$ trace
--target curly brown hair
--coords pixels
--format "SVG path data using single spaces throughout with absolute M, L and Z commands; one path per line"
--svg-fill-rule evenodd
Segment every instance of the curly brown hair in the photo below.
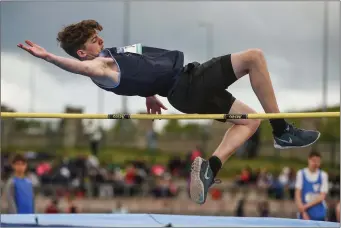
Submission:
M 77 51 L 84 48 L 84 45 L 89 38 L 97 32 L 95 31 L 101 31 L 104 29 L 103 28 L 97 21 L 93 20 L 83 20 L 83 21 L 73 24 L 69 25 L 65 27 L 58 33 L 57 40 L 59 42 L 62 49 L 71 56 L 76 58 L 79 59 L 79 56 L 77 55 Z

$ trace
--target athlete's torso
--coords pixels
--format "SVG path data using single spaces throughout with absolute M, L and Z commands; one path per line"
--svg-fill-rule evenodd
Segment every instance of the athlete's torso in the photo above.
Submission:
M 184 60 L 183 53 L 179 51 L 170 51 L 162 49 L 147 47 L 143 47 L 143 54 L 127 53 L 118 53 L 116 48 L 109 48 L 102 51 L 101 56 L 113 58 L 116 62 L 119 73 L 119 83 L 113 83 L 111 79 L 106 78 L 100 80 L 92 78 L 93 82 L 103 89 L 113 92 L 118 95 L 133 96 L 140 96 L 145 97 L 152 96 L 157 94 L 166 97 L 174 85 L 178 76 L 182 69 Z

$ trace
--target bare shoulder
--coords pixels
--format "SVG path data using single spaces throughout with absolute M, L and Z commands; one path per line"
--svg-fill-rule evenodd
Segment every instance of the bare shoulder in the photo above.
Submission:
M 99 68 L 101 72 L 99 75 L 100 76 L 105 78 L 109 78 L 115 82 L 116 84 L 119 80 L 119 72 L 118 67 L 116 63 L 112 58 L 104 57 L 98 57 L 94 59 L 95 63 L 93 64 L 96 64 L 97 68 Z
M 99 64 L 100 65 L 104 68 L 106 68 L 112 70 L 117 71 L 117 67 L 118 68 L 116 63 L 112 58 L 108 57 L 98 57 L 94 59 L 95 63 L 95 64 Z
M 86 60 L 83 62 L 87 65 L 100 66 L 105 67 L 115 62 L 114 61 L 112 58 L 101 57 L 97 57 L 91 60 Z
M 97 57 L 93 60 L 99 61 L 103 63 L 115 63 L 115 61 L 110 57 Z

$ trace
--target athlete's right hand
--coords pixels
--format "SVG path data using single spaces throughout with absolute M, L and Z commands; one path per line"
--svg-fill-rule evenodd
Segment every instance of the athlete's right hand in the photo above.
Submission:
M 167 108 L 163 105 L 161 101 L 154 96 L 151 96 L 146 98 L 146 105 L 148 114 L 162 114 L 161 108 L 162 109 L 167 110 Z
M 17 45 L 20 48 L 39 58 L 45 59 L 47 58 L 49 53 L 43 48 L 32 42 L 28 40 L 25 41 L 25 43 L 29 46 L 26 46 L 22 44 L 21 43 Z

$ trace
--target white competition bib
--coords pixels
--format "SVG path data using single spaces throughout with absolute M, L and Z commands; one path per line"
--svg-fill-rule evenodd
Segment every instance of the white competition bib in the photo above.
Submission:
M 122 47 L 118 47 L 117 50 L 118 53 L 123 53 L 127 52 L 139 54 L 142 54 L 142 44 L 138 43 L 140 44 L 135 44 L 127 46 Z
M 308 203 L 314 201 L 320 194 L 319 193 L 315 193 L 309 192 L 310 193 L 306 193 L 305 196 L 305 201 Z

